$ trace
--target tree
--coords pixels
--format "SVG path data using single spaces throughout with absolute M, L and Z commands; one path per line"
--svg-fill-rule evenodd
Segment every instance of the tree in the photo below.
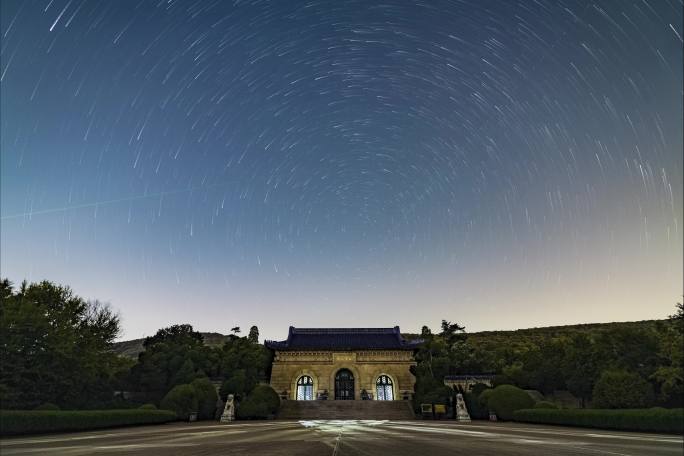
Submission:
M 215 387 L 208 378 L 204 377 L 193 380 L 190 385 L 195 391 L 198 401 L 198 405 L 199 419 L 214 419 L 218 397 Z
M 684 327 L 681 325 L 684 324 L 684 304 L 682 303 L 676 303 L 675 308 L 675 313 L 669 317 L 674 323 L 679 323 L 679 330 L 680 332 L 684 332 Z
M 191 383 L 198 375 L 193 362 L 191 358 L 186 358 L 180 368 L 175 372 L 171 378 L 170 384 L 175 385 Z
M 273 354 L 267 348 L 250 338 L 233 336 L 227 340 L 217 354 L 219 358 L 219 369 L 220 375 L 229 380 L 230 385 L 227 390 L 222 390 L 222 399 L 225 394 L 232 393 L 236 394 L 249 393 L 256 384 L 267 379 L 267 373 L 270 368 Z
M 442 319 L 441 326 L 442 331 L 441 331 L 440 335 L 446 344 L 450 346 L 457 342 L 465 341 L 466 337 L 465 331 L 465 327 L 461 326 L 457 323 L 452 323 Z
M 541 344 L 538 350 L 531 351 L 527 353 L 523 363 L 528 379 L 528 387 L 532 389 L 538 390 L 546 394 L 551 393 L 555 390 L 565 389 L 566 385 L 562 370 L 562 364 L 567 343 L 565 339 L 560 339 L 557 338 L 548 340 Z
M 0 359 L 0 388 L 3 392 L 2 408 L 33 408 L 42 403 L 51 402 L 65 408 L 77 408 L 90 407 L 110 401 L 113 393 L 113 378 L 120 365 L 110 349 L 119 332 L 119 317 L 108 306 L 97 301 L 89 302 L 75 295 L 70 288 L 47 281 L 29 284 L 25 281 L 15 293 L 9 280 L 0 280 Z
M 248 383 L 246 373 L 244 369 L 235 370 L 232 375 L 222 383 L 220 390 L 221 399 L 225 401 L 229 393 L 240 396 L 252 388 L 254 385 Z
M 143 345 L 146 348 L 150 347 L 156 344 L 163 343 L 171 344 L 179 346 L 184 345 L 191 347 L 201 346 L 203 343 L 203 337 L 201 333 L 194 331 L 192 326 L 188 324 L 182 324 L 178 325 L 173 325 L 169 327 L 160 329 L 157 332 L 154 336 L 148 337 L 144 340 Z
M 580 399 L 583 408 L 587 402 L 591 397 L 594 384 L 599 374 L 599 364 L 593 343 L 589 337 L 585 334 L 576 334 L 568 343 L 565 356 L 562 367 L 563 374 L 568 390 L 574 395 Z
M 659 398 L 664 404 L 675 407 L 681 407 L 684 401 L 684 371 L 683 367 L 684 349 L 684 309 L 681 303 L 676 303 L 676 313 L 671 315 L 669 321 L 670 324 L 665 326 L 661 333 L 659 354 L 662 360 L 661 364 L 649 378 L 655 381 L 657 385 L 659 393 Z
M 257 326 L 252 326 L 249 331 L 248 338 L 248 340 L 252 343 L 258 343 L 259 337 L 259 331 Z
M 600 376 L 594 387 L 593 394 L 593 407 L 598 408 L 643 408 L 652 405 L 653 401 L 653 391 L 652 386 L 637 373 L 623 370 L 606 370 Z
M 177 385 L 190 383 L 196 378 L 206 376 L 217 375 L 219 368 L 218 354 L 210 348 L 203 345 L 203 338 L 201 334 L 195 331 L 191 325 L 183 324 L 160 329 L 155 335 L 146 339 L 144 343 L 145 350 L 139 354 L 137 363 L 133 366 L 128 380 L 129 388 L 136 391 L 146 393 L 146 401 L 157 402 L 170 390 Z

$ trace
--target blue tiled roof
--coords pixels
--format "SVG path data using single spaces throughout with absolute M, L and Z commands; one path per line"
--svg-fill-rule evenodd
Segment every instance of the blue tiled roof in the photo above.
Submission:
M 269 348 L 276 350 L 357 350 L 361 349 L 378 350 L 394 349 L 399 350 L 414 350 L 423 340 L 409 341 L 403 339 L 398 326 L 392 328 L 300 328 L 290 327 L 287 340 L 283 341 L 266 341 L 265 345 Z

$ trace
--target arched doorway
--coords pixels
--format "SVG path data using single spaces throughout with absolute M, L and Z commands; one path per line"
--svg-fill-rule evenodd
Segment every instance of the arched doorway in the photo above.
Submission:
M 392 379 L 388 376 L 383 374 L 379 376 L 376 382 L 376 396 L 377 400 L 394 400 L 393 391 L 393 384 Z
M 313 400 L 313 379 L 309 376 L 305 375 L 300 377 L 297 381 L 296 386 L 296 400 Z
M 335 400 L 354 400 L 354 390 L 355 392 L 354 383 L 354 378 L 352 372 L 347 369 L 342 369 L 337 372 L 335 379 Z

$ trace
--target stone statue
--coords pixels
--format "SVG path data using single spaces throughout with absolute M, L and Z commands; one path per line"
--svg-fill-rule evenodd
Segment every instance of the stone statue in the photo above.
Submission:
M 229 394 L 226 401 L 224 410 L 222 415 L 220 419 L 220 422 L 224 423 L 228 422 L 232 422 L 235 418 L 234 396 L 233 394 Z
M 470 422 L 471 420 L 464 401 L 463 396 L 460 392 L 456 396 L 456 420 L 464 422 Z

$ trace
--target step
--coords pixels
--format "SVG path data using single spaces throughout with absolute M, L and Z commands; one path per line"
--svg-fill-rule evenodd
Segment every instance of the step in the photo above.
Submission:
M 305 419 L 309 420 L 318 419 L 374 419 L 408 420 L 415 419 L 411 403 L 403 400 L 391 401 L 336 401 L 332 400 L 322 401 L 303 401 L 287 400 L 282 402 L 278 415 L 278 419 Z

